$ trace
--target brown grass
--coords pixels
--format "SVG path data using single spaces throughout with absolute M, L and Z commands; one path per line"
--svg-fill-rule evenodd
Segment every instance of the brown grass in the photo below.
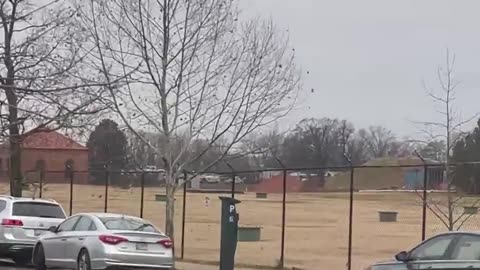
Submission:
M 347 262 L 349 198 L 347 193 L 318 193 L 314 194 L 287 194 L 286 231 L 286 266 L 308 269 L 344 269 Z M 372 262 L 391 258 L 398 251 L 410 248 L 421 240 L 421 206 L 418 195 L 411 193 L 356 193 L 355 197 L 354 213 L 352 269 L 363 269 Z M 269 194 L 268 199 L 256 199 L 254 194 L 244 194 L 236 197 L 242 201 L 238 206 L 241 225 L 254 225 L 263 226 L 261 242 L 239 242 L 237 250 L 236 261 L 241 264 L 276 266 L 280 257 L 282 203 L 280 194 Z M 217 261 L 219 256 L 220 230 L 220 201 L 217 194 L 187 194 L 185 259 L 207 261 Z M 92 211 L 102 212 L 104 207 L 104 188 L 100 186 L 88 186 L 74 185 L 73 213 Z M 108 205 L 108 211 L 135 215 L 139 215 L 140 207 L 140 192 L 138 188 L 130 191 L 110 187 Z M 158 188 L 146 188 L 144 217 L 163 229 L 164 223 L 164 203 L 154 201 L 154 194 L 159 194 L 163 191 Z M 68 213 L 69 207 L 69 185 L 48 185 L 42 197 L 55 199 L 62 204 Z M 180 251 L 182 195 L 180 191 L 177 196 L 176 213 L 176 233 L 177 255 Z M 379 223 L 378 218 L 378 211 L 391 211 L 399 211 L 398 223 Z M 444 230 L 444 226 L 429 212 L 428 219 L 428 236 Z M 475 229 L 479 220 L 473 218 L 464 225 L 465 229 Z M 209 207 L 204 206 L 207 195 L 210 199 Z M 6 192 L 7 187 L 0 187 L 0 191 Z

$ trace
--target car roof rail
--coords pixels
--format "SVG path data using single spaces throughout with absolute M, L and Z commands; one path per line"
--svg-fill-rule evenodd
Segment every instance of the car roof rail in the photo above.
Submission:
M 12 199 L 14 199 L 14 197 L 9 195 L 4 195 L 0 194 L 0 197 Z

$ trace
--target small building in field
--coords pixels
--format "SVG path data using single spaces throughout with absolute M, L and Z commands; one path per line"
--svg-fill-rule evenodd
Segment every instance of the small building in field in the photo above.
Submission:
M 65 170 L 68 164 L 74 172 L 74 184 L 88 184 L 88 148 L 58 132 L 44 127 L 28 136 L 23 140 L 21 148 L 22 168 L 26 182 L 39 182 L 41 177 L 45 183 L 70 183 L 69 175 Z M 9 142 L 0 145 L 0 182 L 9 182 L 10 155 Z
M 354 173 L 354 190 L 378 190 L 401 189 L 410 190 L 423 189 L 424 177 L 424 162 L 417 157 L 404 157 L 400 158 L 392 157 L 385 157 L 371 160 L 362 165 L 366 167 L 355 168 Z M 326 181 L 325 188 L 326 191 L 350 190 L 350 172 L 347 171 L 328 178 Z M 443 167 L 439 166 L 430 166 L 427 171 L 427 189 L 443 189 L 444 173 Z M 427 164 L 438 165 L 439 161 L 430 160 L 426 160 Z
M 322 178 L 316 175 L 309 175 L 301 173 L 292 173 L 287 175 L 286 180 L 286 193 L 312 192 L 316 192 L 321 191 L 324 183 Z M 247 186 L 249 192 L 274 193 L 283 193 L 283 174 L 279 174 L 263 179 L 257 184 Z

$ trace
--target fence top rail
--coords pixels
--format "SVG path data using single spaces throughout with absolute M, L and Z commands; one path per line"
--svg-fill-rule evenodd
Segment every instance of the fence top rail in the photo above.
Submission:
M 192 171 L 185 171 L 181 173 L 196 174 L 206 174 L 210 173 L 219 174 L 246 173 L 259 173 L 263 172 L 286 171 L 332 170 L 343 170 L 369 168 L 420 168 L 424 167 L 433 168 L 438 168 L 445 167 L 447 163 L 430 163 L 426 162 L 426 163 L 398 165 L 354 165 L 332 166 L 299 167 L 272 168 L 268 168 L 248 170 L 210 171 L 204 171 L 200 172 Z M 84 173 L 101 172 L 118 173 L 131 174 L 136 173 L 140 174 L 161 173 L 165 171 L 161 170 L 156 171 L 148 170 L 117 170 L 105 169 L 101 170 L 95 169 L 90 170 L 73 170 L 69 172 Z M 480 161 L 473 161 L 469 162 L 459 162 L 449 163 L 449 167 L 473 165 L 480 165 Z M 54 173 L 65 173 L 65 170 L 46 170 L 43 172 Z
M 394 165 L 359 165 L 329 166 L 307 167 L 297 167 L 275 168 L 269 168 L 250 170 L 239 170 L 234 173 L 257 173 L 261 172 L 284 171 L 297 171 L 320 170 L 348 170 L 354 168 L 359 168 L 357 169 L 366 168 L 418 168 L 422 167 L 437 168 L 445 167 L 447 163 L 438 162 L 440 163 L 427 163 L 421 164 L 416 164 Z M 480 161 L 474 161 L 470 162 L 461 162 L 449 163 L 449 167 L 468 165 L 476 165 L 480 164 Z M 218 172 L 206 171 L 202 173 L 229 174 L 233 173 L 230 171 L 224 171 Z

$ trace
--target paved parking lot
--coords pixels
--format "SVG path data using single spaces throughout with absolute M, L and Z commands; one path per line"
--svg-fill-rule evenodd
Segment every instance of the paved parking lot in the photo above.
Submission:
M 202 265 L 187 263 L 182 262 L 178 262 L 177 265 L 177 269 L 182 270 L 218 270 L 219 268 L 218 266 Z M 18 268 L 14 267 L 12 263 L 4 261 L 0 261 L 0 270 L 33 270 L 33 267 L 27 268 Z M 237 270 L 241 270 L 243 269 L 239 269 Z
M 34 268 L 17 268 L 13 266 L 13 264 L 7 261 L 1 261 L 0 259 L 0 269 L 3 270 L 31 270 Z

